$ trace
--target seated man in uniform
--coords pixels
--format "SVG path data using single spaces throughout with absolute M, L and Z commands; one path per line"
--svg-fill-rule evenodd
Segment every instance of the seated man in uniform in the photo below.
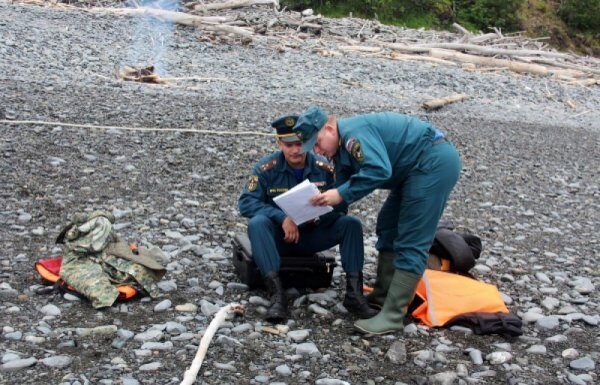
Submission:
M 274 202 L 273 198 L 307 179 L 323 191 L 333 187 L 334 181 L 332 168 L 325 159 L 310 152 L 303 153 L 301 140 L 291 131 L 297 120 L 297 116 L 282 116 L 270 124 L 276 129 L 277 144 L 280 150 L 263 158 L 254 166 L 247 185 L 240 197 L 238 205 L 241 214 L 250 219 L 248 226 L 248 234 L 251 244 L 253 257 L 264 278 L 267 287 L 271 294 L 271 304 L 265 318 L 270 321 L 277 322 L 286 318 L 287 301 L 279 275 L 280 257 L 289 254 L 310 254 L 328 249 L 339 244 L 342 263 L 346 276 L 346 295 L 343 303 L 347 310 L 361 318 L 373 317 L 377 312 L 369 306 L 362 292 L 363 280 L 362 272 L 364 257 L 362 225 L 359 219 L 346 215 L 347 205 L 334 206 L 334 211 L 322 216 L 314 221 L 297 226 Z

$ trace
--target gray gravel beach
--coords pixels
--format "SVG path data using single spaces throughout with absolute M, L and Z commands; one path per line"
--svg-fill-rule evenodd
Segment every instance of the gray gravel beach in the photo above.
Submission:
M 361 56 L 323 57 L 306 48 L 280 50 L 264 38 L 248 44 L 212 42 L 192 27 L 175 27 L 158 55 L 154 44 L 138 36 L 139 20 L 72 10 L 68 11 L 0 2 L 0 384 L 179 384 L 196 351 L 199 337 L 221 305 L 239 301 L 247 307 L 246 317 L 228 320 L 212 342 L 196 383 L 202 384 L 597 384 L 600 359 L 600 269 L 600 88 L 564 84 L 550 78 L 501 72 L 488 74 L 419 62 L 402 62 Z M 275 148 L 268 122 L 282 114 L 302 110 L 315 103 L 340 116 L 391 109 L 428 119 L 450 136 L 462 155 L 463 171 L 444 215 L 460 229 L 483 237 L 485 251 L 472 272 L 479 279 L 498 286 L 510 310 L 524 319 L 524 336 L 509 341 L 499 336 L 476 336 L 462 329 L 432 329 L 412 324 L 396 335 L 366 339 L 351 332 L 353 319 L 342 307 L 344 281 L 339 267 L 334 273 L 334 286 L 320 295 L 296 291 L 289 322 L 274 330 L 261 320 L 269 297 L 262 291 L 248 291 L 236 278 L 230 260 L 232 234 L 245 231 L 245 220 L 237 213 L 237 198 L 255 161 Z M 104 209 L 116 214 L 119 234 L 134 243 L 158 245 L 169 257 L 168 272 L 161 284 L 161 299 L 130 301 L 99 312 L 71 295 L 39 294 L 43 283 L 32 266 L 38 259 L 61 255 L 53 240 L 72 213 L 89 209 Z M 380 191 L 350 208 L 364 222 L 366 254 L 365 276 L 375 279 L 375 218 L 387 191 Z M 158 59 L 163 76 L 215 78 L 154 85 L 118 81 L 112 75 L 116 66 L 149 64 Z M 457 92 L 469 94 L 470 99 L 427 114 L 420 106 L 423 101 Z M 229 135 L 169 131 L 173 128 L 224 131 Z M 126 130 L 121 127 L 157 128 L 148 132 Z M 67 124 L 87 124 L 112 128 L 71 127 Z M 13 122 L 18 121 L 62 122 L 50 125 Z

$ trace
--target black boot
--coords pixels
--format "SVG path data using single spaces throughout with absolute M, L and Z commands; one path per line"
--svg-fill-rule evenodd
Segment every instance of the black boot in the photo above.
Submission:
M 267 288 L 271 295 L 271 305 L 267 311 L 265 318 L 268 322 L 277 323 L 283 321 L 287 318 L 286 314 L 287 310 L 287 301 L 282 284 L 277 272 L 269 272 L 264 277 Z
M 350 313 L 354 314 L 360 318 L 370 318 L 376 315 L 377 311 L 370 307 L 366 299 L 363 295 L 362 289 L 363 287 L 363 276 L 362 272 L 352 272 L 350 273 L 346 272 L 346 293 L 343 305 Z

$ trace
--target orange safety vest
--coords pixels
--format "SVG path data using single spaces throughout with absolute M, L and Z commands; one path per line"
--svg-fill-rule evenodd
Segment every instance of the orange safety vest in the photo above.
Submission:
M 488 284 L 460 275 L 434 270 L 426 269 L 424 274 L 417 286 L 416 294 L 423 302 L 412 312 L 412 316 L 428 326 L 433 327 L 440 327 L 456 316 L 466 313 L 476 312 L 497 313 L 495 312 L 509 313 L 498 290 L 494 285 Z
M 52 283 L 57 282 L 60 278 L 59 274 L 62 263 L 62 257 L 48 259 L 42 260 L 35 263 L 35 268 L 43 279 Z M 138 294 L 138 290 L 131 286 L 122 284 L 115 287 L 119 293 L 117 300 L 124 300 L 129 299 Z M 67 289 L 71 291 L 76 292 L 74 288 L 67 285 Z

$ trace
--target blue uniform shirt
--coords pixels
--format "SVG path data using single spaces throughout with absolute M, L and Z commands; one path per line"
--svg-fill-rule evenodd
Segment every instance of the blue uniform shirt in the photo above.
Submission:
M 262 158 L 253 168 L 247 184 L 238 201 L 238 207 L 240 212 L 244 217 L 251 218 L 256 215 L 261 214 L 266 216 L 278 224 L 282 223 L 287 215 L 272 201 L 276 196 L 287 191 L 306 179 L 313 183 L 322 191 L 333 188 L 334 184 L 333 168 L 324 157 L 308 152 L 302 179 L 298 181 L 293 168 L 288 165 L 282 152 L 278 151 L 272 154 Z M 336 211 L 346 211 L 348 205 L 344 203 L 335 207 Z
M 340 147 L 333 159 L 336 173 L 336 183 L 339 192 L 346 204 L 351 204 L 378 188 L 391 189 L 401 184 L 416 163 L 422 151 L 432 145 L 437 130 L 429 123 L 407 115 L 390 112 L 383 112 L 356 116 L 338 120 L 338 128 L 340 139 Z

